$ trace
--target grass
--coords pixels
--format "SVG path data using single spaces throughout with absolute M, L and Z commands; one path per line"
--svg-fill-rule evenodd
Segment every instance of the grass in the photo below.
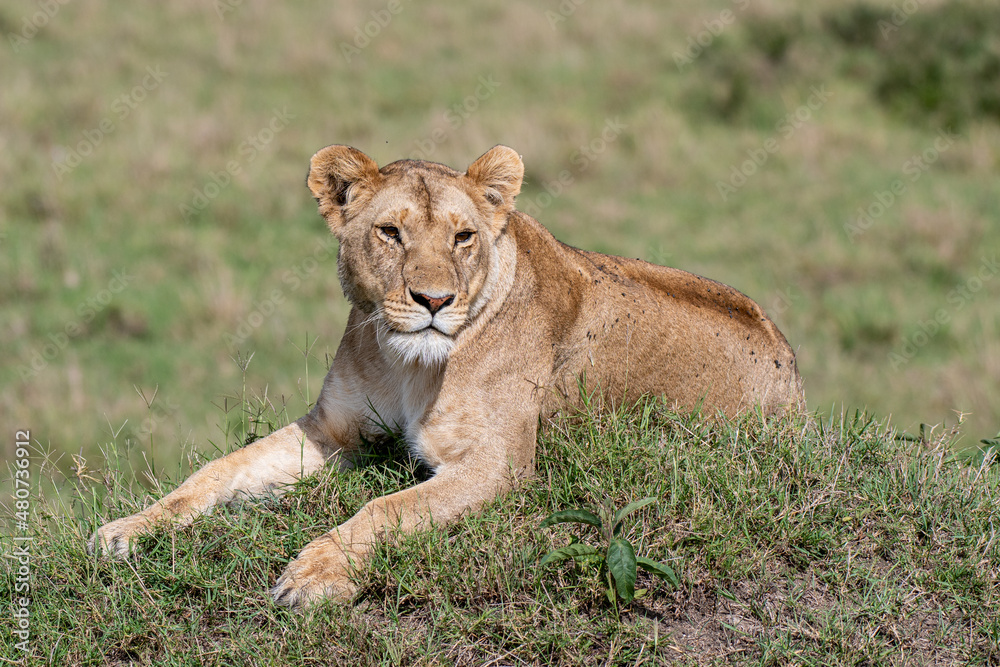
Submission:
M 410 664 L 995 664 L 1000 655 L 1000 551 L 994 526 L 1000 503 L 1000 473 L 991 460 L 972 466 L 949 453 L 954 432 L 936 432 L 919 444 L 900 438 L 888 425 L 862 413 L 817 419 L 716 421 L 670 413 L 653 401 L 614 413 L 556 420 L 541 431 L 535 478 L 456 524 L 403 538 L 380 548 L 362 575 L 356 604 L 323 607 L 311 616 L 299 617 L 273 605 L 266 593 L 284 566 L 306 544 L 374 497 L 413 484 L 424 475 L 392 440 L 374 447 L 370 463 L 347 473 L 322 472 L 296 485 L 283 497 L 244 502 L 198 519 L 190 528 L 143 538 L 138 556 L 125 562 L 94 558 L 84 552 L 85 539 L 99 522 L 140 509 L 150 498 L 133 492 L 132 474 L 109 466 L 102 486 L 82 479 L 56 503 L 38 506 L 32 547 L 31 664 L 297 664 L 301 663 Z M 647 496 L 658 500 L 632 516 L 622 535 L 641 553 L 670 566 L 680 579 L 678 588 L 640 570 L 636 586 L 649 591 L 616 614 L 597 566 L 538 567 L 545 553 L 585 534 L 584 527 L 539 527 L 551 512 L 573 507 L 621 506 Z M 17 563 L 4 558 L 0 587 L 11 597 Z M 8 642 L 4 656 L 18 656 Z
M 543 7 L 525 2 L 446 3 L 431 9 L 409 4 L 349 63 L 341 50 L 371 18 L 369 7 L 347 3 L 329 11 L 303 5 L 272 12 L 248 0 L 220 14 L 202 3 L 182 2 L 124 13 L 112 5 L 66 3 L 0 70 L 0 126 L 8 128 L 0 155 L 0 341 L 7 360 L 0 373 L 0 409 L 13 428 L 30 429 L 43 448 L 61 454 L 58 470 L 69 475 L 72 453 L 97 462 L 115 432 L 141 467 L 143 454 L 172 470 L 187 447 L 206 448 L 221 435 L 210 405 L 225 402 L 244 374 L 233 357 L 255 354 L 245 382 L 298 415 L 316 398 L 325 356 L 335 350 L 348 312 L 335 276 L 335 251 L 302 180 L 312 152 L 333 141 L 357 145 L 382 163 L 419 153 L 461 168 L 498 141 L 518 148 L 528 169 L 521 207 L 536 204 L 539 220 L 572 245 L 649 259 L 728 282 L 760 302 L 796 347 L 811 409 L 865 408 L 914 433 L 921 423 L 954 425 L 956 409 L 966 413 L 964 448 L 999 432 L 1000 280 L 976 278 L 984 260 L 1000 251 L 995 187 L 1000 128 L 990 114 L 990 69 L 992 10 L 926 3 L 886 42 L 871 25 L 894 6 L 877 1 L 854 11 L 833 0 L 804 5 L 788 0 L 746 6 L 690 65 L 678 67 L 673 57 L 734 2 L 720 0 L 699 5 L 585 3 L 553 26 Z M 933 108 L 904 113 L 906 88 L 880 98 L 889 66 L 913 65 L 902 81 L 917 81 L 934 54 L 936 24 L 978 46 L 965 77 L 961 57 L 941 55 L 950 75 Z M 844 227 L 903 174 L 904 163 L 932 147 L 941 123 L 961 112 L 958 139 L 853 243 Z M 770 138 L 781 139 L 778 150 L 725 201 L 717 186 Z M 829 99 L 787 137 L 776 128 L 806 103 L 817 85 L 830 92 Z M 114 126 L 68 174 L 54 170 L 107 120 Z M 2 33 L 18 33 L 23 14 L 15 6 L 0 8 Z M 943 309 L 949 321 L 925 341 L 921 326 Z M 231 181 L 192 216 L 181 212 L 226 179 Z M 304 349 L 310 348 L 316 370 L 307 384 L 300 374 Z M 608 142 L 600 137 L 610 121 L 624 125 Z M 264 133 L 278 113 L 289 116 L 278 132 Z M 129 276 L 124 289 L 112 292 L 116 271 Z M 890 360 L 909 346 L 913 349 L 902 365 Z M 135 388 L 158 399 L 149 409 Z M 166 74 L 153 85 L 149 68 Z
M 899 3 L 880 0 L 847 6 L 839 2 L 581 3 L 553 24 L 547 7 L 527 2 L 408 4 L 348 63 L 342 49 L 372 17 L 363 4 L 265 6 L 252 0 L 213 5 L 185 0 L 130 10 L 106 3 L 65 3 L 17 50 L 10 41 L 37 7 L 0 6 L 0 30 L 7 40 L 0 80 L 0 313 L 0 411 L 9 430 L 3 451 L 15 461 L 15 430 L 31 430 L 34 512 L 32 639 L 37 663 L 230 663 L 348 659 L 363 663 L 853 663 L 997 663 L 996 472 L 952 457 L 1000 431 L 1000 292 L 996 178 L 1000 157 L 995 7 L 925 2 L 887 39 L 877 29 Z M 82 553 L 83 539 L 101 520 L 133 511 L 179 482 L 201 463 L 302 414 L 314 400 L 348 314 L 334 271 L 336 250 L 302 182 L 310 154 L 333 141 L 355 145 L 382 163 L 418 154 L 461 168 L 498 141 L 522 152 L 528 175 L 519 203 L 568 244 L 672 265 L 729 283 L 761 303 L 796 348 L 811 409 L 823 415 L 874 415 L 806 424 L 709 423 L 652 409 L 549 425 L 541 439 L 537 479 L 460 524 L 383 549 L 368 572 L 358 606 L 328 609 L 310 622 L 274 609 L 264 592 L 299 547 L 374 496 L 411 483 L 423 473 L 396 456 L 346 475 L 313 477 L 284 498 L 250 504 L 262 513 L 225 509 L 178 534 L 153 537 L 134 563 L 94 561 Z M 651 591 L 616 620 L 601 596 L 601 577 L 585 568 L 538 573 L 539 556 L 568 543 L 572 533 L 538 529 L 544 516 L 567 508 L 614 506 L 657 495 L 627 540 L 680 575 L 677 591 L 641 573 L 637 586 Z M 719 185 L 773 139 L 778 147 L 734 193 L 721 197 Z M 674 59 L 728 9 L 734 16 L 689 65 Z M 906 186 L 858 237 L 846 231 L 899 180 Z M 946 124 L 958 134 L 945 150 L 929 153 Z M 66 174 L 57 169 L 80 145 L 89 153 Z M 15 561 L 6 558 L 3 586 L 16 585 Z M 831 93 L 821 105 L 808 106 L 816 86 Z M 808 113 L 786 136 L 788 117 Z

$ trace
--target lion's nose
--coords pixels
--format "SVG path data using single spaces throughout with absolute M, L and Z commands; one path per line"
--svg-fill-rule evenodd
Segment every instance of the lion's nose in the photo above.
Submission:
M 447 295 L 443 297 L 434 297 L 424 294 L 416 293 L 411 290 L 410 293 L 414 301 L 424 307 L 433 315 L 437 313 L 442 308 L 450 304 L 454 301 L 454 295 Z

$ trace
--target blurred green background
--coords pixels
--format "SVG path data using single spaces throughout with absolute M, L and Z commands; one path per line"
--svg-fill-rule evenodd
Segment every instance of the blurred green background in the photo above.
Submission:
M 664 263 L 729 283 L 759 301 L 797 349 L 810 407 L 825 413 L 864 406 L 907 430 L 966 417 L 963 443 L 970 446 L 1000 430 L 1000 8 L 996 3 L 721 1 L 698 3 L 559 1 L 266 3 L 261 0 L 212 0 L 142 4 L 42 0 L 4 4 L 0 13 L 0 324 L 3 448 L 11 456 L 15 429 L 27 429 L 68 473 L 73 453 L 101 468 L 103 450 L 174 469 L 184 447 L 229 447 L 250 429 L 239 397 L 256 397 L 295 419 L 314 400 L 348 312 L 336 278 L 335 248 L 303 183 L 311 153 L 330 143 L 354 144 L 381 163 L 421 156 L 462 169 L 493 144 L 506 143 L 522 153 L 527 175 L 519 204 L 569 244 Z

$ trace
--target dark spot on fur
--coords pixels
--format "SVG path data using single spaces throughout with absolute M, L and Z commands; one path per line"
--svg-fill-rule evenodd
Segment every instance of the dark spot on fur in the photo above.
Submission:
M 428 221 L 433 220 L 432 207 L 432 197 L 424 177 L 421 173 L 419 179 L 423 189 L 424 202 L 425 214 Z

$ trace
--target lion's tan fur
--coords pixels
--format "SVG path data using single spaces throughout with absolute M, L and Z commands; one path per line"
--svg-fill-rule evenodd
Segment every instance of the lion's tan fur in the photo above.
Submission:
M 368 156 L 348 146 L 329 146 L 313 156 L 307 182 L 331 231 L 340 240 L 339 277 L 352 307 L 347 328 L 314 410 L 288 427 L 204 467 L 172 493 L 139 514 L 107 524 L 99 530 L 93 543 L 118 553 L 128 552 L 133 537 L 162 522 L 184 524 L 214 505 L 238 495 L 275 490 L 329 462 L 348 467 L 364 436 L 377 436 L 381 424 L 397 425 L 415 453 L 434 470 L 434 477 L 414 487 L 367 503 L 353 518 L 308 545 L 279 578 L 272 592 L 280 603 L 296 606 L 327 596 L 347 599 L 354 590 L 349 576 L 378 538 L 389 530 L 408 531 L 451 521 L 500 493 L 531 469 L 539 418 L 578 398 L 581 378 L 586 391 L 614 403 L 654 394 L 677 406 L 733 415 L 758 406 L 768 413 L 802 405 L 801 383 L 793 354 L 784 337 L 753 301 L 730 287 L 682 271 L 572 248 L 557 241 L 535 220 L 514 209 L 524 170 L 514 150 L 497 145 L 461 173 L 439 164 L 402 160 L 380 169 Z

